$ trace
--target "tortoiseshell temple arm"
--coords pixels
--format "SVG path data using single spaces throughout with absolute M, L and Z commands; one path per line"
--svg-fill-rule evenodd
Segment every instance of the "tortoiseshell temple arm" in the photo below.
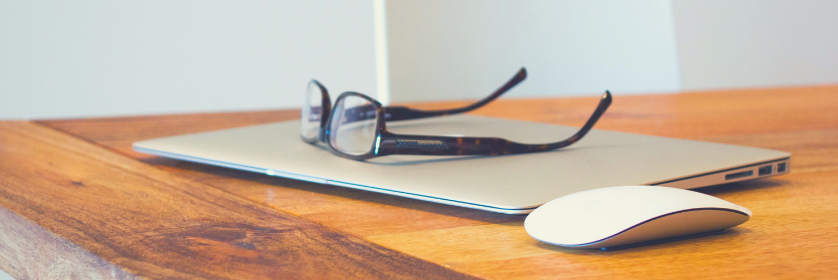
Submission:
M 393 121 L 414 119 L 463 113 L 479 108 L 491 102 L 499 97 L 524 80 L 527 75 L 526 69 L 522 67 L 512 78 L 501 87 L 485 98 L 479 101 L 464 107 L 441 110 L 421 110 L 400 106 L 395 106 L 385 107 L 385 121 Z
M 463 113 L 479 108 L 487 104 L 501 96 L 526 78 L 527 73 L 525 68 L 521 68 L 516 75 L 501 87 L 487 97 L 479 101 L 464 107 L 442 110 L 430 110 L 432 111 L 421 110 L 400 106 L 385 107 L 384 121 L 390 121 L 407 120 L 414 119 Z M 366 120 L 375 115 L 377 107 L 373 105 L 368 105 L 350 108 L 345 110 L 346 123 L 363 120 Z
M 548 151 L 569 146 L 577 142 L 587 134 L 611 104 L 612 100 L 610 92 L 606 91 L 594 112 L 582 128 L 572 136 L 562 141 L 542 144 L 527 144 L 519 143 L 500 138 L 474 137 L 455 137 L 412 135 L 382 134 L 377 155 L 403 154 L 424 155 L 494 155 L 528 153 Z

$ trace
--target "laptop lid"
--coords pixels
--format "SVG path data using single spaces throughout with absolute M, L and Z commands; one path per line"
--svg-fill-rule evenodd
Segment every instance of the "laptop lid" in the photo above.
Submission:
M 528 213 L 543 203 L 571 193 L 597 188 L 624 185 L 662 185 L 683 188 L 693 188 L 778 175 L 789 172 L 790 154 L 782 151 L 600 130 L 593 130 L 584 138 L 572 146 L 548 152 L 497 156 L 437 156 L 395 155 L 379 157 L 364 161 L 346 159 L 333 154 L 323 145 L 314 145 L 303 142 L 299 135 L 299 120 L 160 138 L 133 143 L 135 151 L 183 160 L 244 170 L 276 176 L 378 192 L 441 203 L 510 214 Z M 405 134 L 498 137 L 524 143 L 545 143 L 567 138 L 579 128 L 477 116 L 459 115 L 418 120 L 387 123 L 390 132 Z

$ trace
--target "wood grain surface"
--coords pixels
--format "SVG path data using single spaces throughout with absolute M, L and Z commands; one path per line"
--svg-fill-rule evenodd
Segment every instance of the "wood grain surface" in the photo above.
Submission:
M 143 155 L 130 150 L 130 142 L 156 137 L 297 118 L 298 111 L 216 114 L 208 114 L 128 118 L 43 121 L 39 123 L 134 158 L 119 164 L 155 174 L 155 181 L 171 185 L 172 180 L 184 185 L 199 185 L 202 193 L 230 194 L 245 199 L 222 208 L 231 210 L 254 203 L 246 209 L 270 208 L 282 219 L 264 218 L 259 222 L 298 223 L 313 227 L 322 225 L 323 229 L 346 234 L 360 244 L 366 241 L 473 276 L 484 278 L 717 278 L 837 278 L 838 263 L 838 174 L 838 86 L 724 91 L 659 95 L 625 96 L 615 93 L 614 103 L 595 128 L 777 149 L 792 152 L 792 173 L 772 178 L 705 188 L 699 190 L 751 209 L 755 215 L 750 221 L 721 235 L 611 252 L 571 250 L 540 243 L 529 237 L 523 229 L 523 216 L 513 216 L 443 205 L 374 193 L 273 177 Z M 582 124 L 596 104 L 597 97 L 546 99 L 510 99 L 512 93 L 473 114 L 577 126 Z M 0 204 L 65 238 L 48 223 L 15 209 L 5 193 L 0 193 Z M 84 244 L 78 243 L 95 254 L 133 272 L 132 268 Z M 411 104 L 421 108 L 442 108 L 466 103 L 462 102 Z M 155 216 L 143 222 L 153 224 L 160 218 Z M 157 166 L 159 173 L 139 166 Z M 234 219 L 223 213 L 213 218 Z M 118 157 L 102 152 L 103 158 Z M 176 193 L 184 192 L 183 188 L 174 188 Z
M 70 278 L 80 274 L 79 278 L 131 278 L 135 276 L 164 279 L 183 278 L 272 279 L 277 278 L 404 278 L 427 279 L 472 278 L 440 266 L 373 244 L 357 237 L 337 232 L 318 224 L 241 198 L 223 191 L 114 153 L 82 140 L 33 123 L 0 122 L 0 203 L 5 209 L 0 211 L 2 239 L 0 268 L 18 279 Z M 24 217 L 38 225 L 29 224 L 18 217 Z

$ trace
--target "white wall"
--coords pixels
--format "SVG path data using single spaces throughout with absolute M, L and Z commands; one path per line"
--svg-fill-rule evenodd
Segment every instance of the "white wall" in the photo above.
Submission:
M 784 86 L 838 83 L 838 0 L 674 0 L 673 4 L 683 88 L 687 90 L 728 88 Z
M 608 87 L 616 94 L 704 89 L 781 86 L 838 83 L 838 0 L 637 0 L 549 1 L 453 0 L 397 1 L 374 0 L 238 1 L 159 0 L 135 1 L 80 0 L 74 1 L 0 0 L 0 119 L 105 116 L 265 109 L 299 107 L 306 82 L 313 76 L 325 83 L 334 95 L 347 89 L 377 95 L 374 2 L 386 2 L 391 100 L 398 102 L 423 100 L 479 98 L 506 81 L 521 66 L 527 66 L 531 76 L 507 97 L 597 94 Z
M 297 107 L 301 105 L 306 83 L 315 76 L 333 91 L 353 90 L 371 92 L 375 91 L 375 75 L 372 2 L 367 0 L 301 1 L 209 1 L 189 0 L 171 1 L 155 0 L 133 1 L 80 0 L 68 1 L 27 0 L 0 0 L 0 118 L 46 118 L 148 114 L 182 112 L 242 110 Z
M 14 278 L 9 275 L 5 272 L 1 270 L 0 271 L 0 280 L 14 280 Z
M 675 36 L 670 2 L 666 0 L 516 1 L 494 0 L 426 0 L 422 1 L 387 1 L 387 19 L 391 99 L 395 102 L 426 100 L 480 98 L 490 93 L 514 75 L 520 67 L 526 66 L 529 74 L 527 80 L 506 95 L 511 97 L 601 94 L 606 89 L 623 94 L 627 93 L 674 92 L 680 89 Z

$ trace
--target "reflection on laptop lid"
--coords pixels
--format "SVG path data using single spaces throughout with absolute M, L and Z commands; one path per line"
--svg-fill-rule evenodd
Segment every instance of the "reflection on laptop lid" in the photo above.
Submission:
M 364 161 L 356 161 L 334 155 L 326 148 L 302 142 L 299 135 L 299 120 L 146 140 L 132 144 L 136 151 L 171 158 L 262 173 L 270 175 L 390 194 L 440 203 L 510 214 L 528 213 L 543 203 L 571 193 L 597 188 L 624 185 L 660 185 L 681 188 L 693 188 L 773 176 L 789 172 L 790 153 L 781 151 L 626 133 L 593 130 L 579 142 L 566 148 L 547 152 L 499 156 L 430 156 L 396 155 L 379 157 Z M 464 115 L 388 123 L 388 129 L 395 133 L 405 134 L 498 137 L 524 143 L 552 142 L 572 135 L 578 128 L 538 123 Z

